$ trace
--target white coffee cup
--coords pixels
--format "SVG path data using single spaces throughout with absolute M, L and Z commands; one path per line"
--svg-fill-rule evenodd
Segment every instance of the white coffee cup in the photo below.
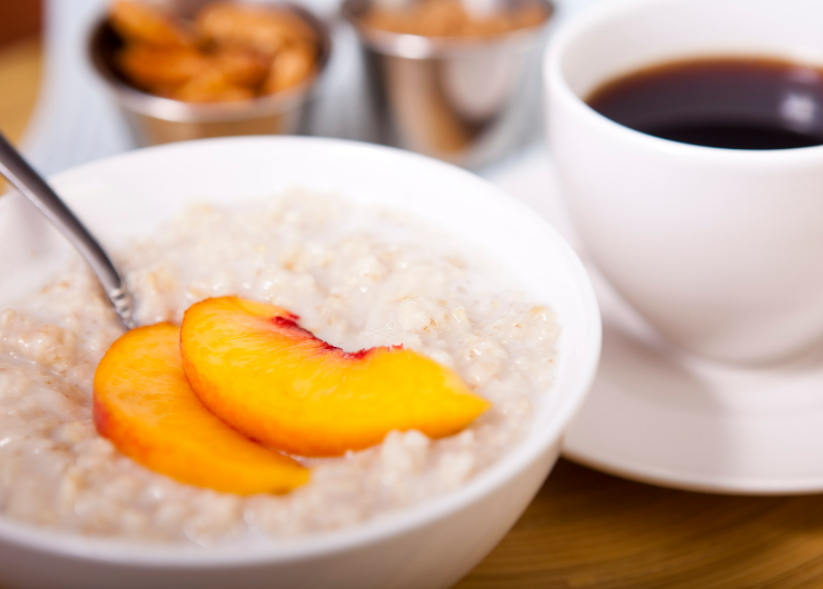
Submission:
M 549 139 L 570 212 L 588 254 L 622 296 L 670 341 L 693 352 L 720 360 L 752 363 L 782 360 L 823 340 L 823 146 L 763 151 L 710 148 L 669 141 L 629 129 L 598 114 L 584 102 L 603 83 L 650 65 L 698 57 L 765 56 L 823 67 L 823 2 L 816 0 L 635 0 L 600 5 L 579 16 L 559 31 L 547 51 L 545 63 Z

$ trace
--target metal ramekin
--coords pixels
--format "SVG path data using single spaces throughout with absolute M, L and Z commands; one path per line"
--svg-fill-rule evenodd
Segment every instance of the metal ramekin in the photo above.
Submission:
M 538 51 L 547 25 L 554 11 L 549 0 L 538 0 L 545 6 L 546 18 L 540 25 L 482 38 L 441 38 L 393 33 L 364 26 L 361 20 L 372 0 L 346 0 L 342 6 L 342 14 L 355 28 L 364 51 L 370 88 L 377 110 L 382 142 L 442 159 L 469 168 L 479 167 L 504 154 L 516 139 L 522 125 L 518 125 L 517 98 L 523 90 L 529 57 Z
M 105 17 L 92 28 L 89 44 L 89 56 L 95 69 L 112 93 L 138 144 L 144 146 L 202 138 L 242 135 L 290 134 L 299 133 L 305 126 L 310 100 L 330 56 L 331 44 L 328 28 L 316 17 L 304 8 L 288 3 L 277 4 L 293 11 L 314 28 L 320 44 L 316 70 L 313 76 L 298 86 L 275 95 L 260 97 L 252 100 L 221 103 L 191 103 L 160 97 L 141 91 L 128 82 L 114 65 L 113 56 L 123 42 Z

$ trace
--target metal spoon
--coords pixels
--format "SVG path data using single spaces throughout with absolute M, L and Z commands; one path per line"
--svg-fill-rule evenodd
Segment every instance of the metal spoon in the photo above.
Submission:
M 103 287 L 121 321 L 128 330 L 136 327 L 133 315 L 132 297 L 128 292 L 121 276 L 103 249 L 47 183 L 29 165 L 0 133 L 0 173 L 39 209 L 77 249 L 90 265 Z

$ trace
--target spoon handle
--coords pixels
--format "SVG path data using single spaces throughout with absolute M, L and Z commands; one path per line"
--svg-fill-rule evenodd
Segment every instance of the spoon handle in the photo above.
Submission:
M 41 211 L 77 249 L 90 265 L 104 288 L 123 324 L 129 329 L 136 327 L 133 316 L 132 299 L 125 287 L 123 280 L 109 258 L 98 243 L 46 182 L 29 165 L 0 133 L 0 173 Z

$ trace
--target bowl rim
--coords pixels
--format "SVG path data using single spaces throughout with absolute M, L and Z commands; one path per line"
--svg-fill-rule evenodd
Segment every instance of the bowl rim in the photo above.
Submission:
M 284 0 L 279 0 L 271 5 L 285 8 L 295 13 L 312 27 L 319 37 L 319 53 L 315 69 L 311 76 L 293 88 L 274 94 L 241 101 L 210 103 L 192 103 L 159 96 L 143 91 L 121 79 L 112 65 L 101 53 L 100 45 L 105 34 L 113 33 L 107 14 L 101 14 L 88 29 L 85 54 L 94 71 L 126 109 L 143 115 L 167 121 L 203 123 L 243 120 L 283 113 L 298 108 L 308 100 L 325 73 L 333 48 L 328 25 L 306 7 Z
M 50 182 L 59 187 L 61 181 L 80 174 L 94 177 L 97 169 L 131 159 L 138 160 L 154 157 L 173 158 L 177 152 L 227 144 L 309 144 L 314 152 L 324 149 L 332 154 L 351 149 L 381 162 L 391 157 L 405 166 L 404 160 L 417 166 L 440 168 L 467 186 L 468 191 L 485 191 L 505 203 L 513 215 L 540 225 L 557 248 L 557 253 L 568 261 L 587 322 L 579 328 L 591 344 L 590 349 L 580 352 L 579 371 L 582 377 L 568 385 L 569 390 L 553 408 L 550 418 L 491 465 L 455 490 L 375 519 L 338 530 L 308 534 L 282 540 L 276 539 L 205 546 L 179 543 L 153 543 L 100 537 L 90 537 L 12 520 L 0 515 L 0 541 L 43 552 L 90 561 L 126 565 L 149 566 L 161 569 L 209 568 L 306 560 L 371 544 L 410 532 L 455 512 L 489 494 L 539 459 L 543 452 L 559 440 L 582 405 L 594 379 L 599 359 L 602 337 L 599 308 L 589 276 L 578 256 L 549 223 L 526 205 L 485 180 L 459 167 L 428 157 L 395 148 L 360 142 L 336 139 L 289 136 L 250 136 L 194 140 L 143 148 L 98 160 L 66 170 L 50 178 Z

